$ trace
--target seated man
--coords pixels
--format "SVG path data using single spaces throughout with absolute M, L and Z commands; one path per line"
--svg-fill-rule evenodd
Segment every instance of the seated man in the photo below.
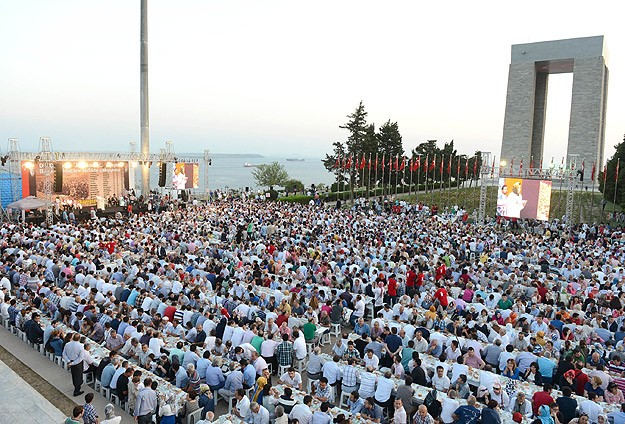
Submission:
M 278 379 L 278 384 L 283 384 L 291 388 L 301 390 L 302 388 L 302 379 L 300 374 L 292 367 Z
M 364 405 L 361 411 L 361 415 L 363 419 L 369 420 L 375 423 L 380 423 L 383 416 L 383 411 L 381 407 L 377 405 L 373 397 L 369 397 L 364 401 Z

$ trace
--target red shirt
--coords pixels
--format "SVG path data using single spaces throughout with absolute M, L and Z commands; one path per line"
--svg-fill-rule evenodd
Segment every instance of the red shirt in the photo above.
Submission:
M 555 401 L 549 393 L 544 391 L 534 393 L 533 398 L 532 407 L 535 415 L 538 415 L 538 410 L 540 406 L 544 405 L 548 406 Z
M 583 372 L 579 370 L 575 370 L 576 375 L 574 381 L 576 382 L 576 386 L 575 391 L 577 395 L 582 396 L 584 395 L 584 388 L 587 382 L 589 382 L 589 378 L 588 375 Z
M 446 266 L 444 265 L 442 265 L 436 269 L 436 273 L 435 280 L 437 281 L 443 278 L 446 274 Z
M 396 296 L 397 294 L 397 290 L 396 292 L 397 287 L 397 283 L 395 279 L 391 278 L 388 281 L 387 291 L 389 296 Z
M 423 272 L 420 272 L 417 276 L 416 281 L 416 285 L 417 287 L 421 287 L 423 285 L 425 277 Z
M 174 315 L 176 311 L 176 308 L 172 306 L 168 306 L 165 310 L 163 314 L 163 316 L 168 318 L 170 322 L 173 320 Z
M 411 270 L 410 269 L 407 273 L 407 277 L 406 282 L 407 287 L 413 287 L 415 283 L 416 277 L 417 277 L 415 272 Z
M 448 294 L 445 288 L 440 288 L 434 293 L 434 298 L 438 300 L 445 309 L 448 305 Z
M 279 328 L 280 327 L 282 323 L 288 320 L 288 319 L 285 314 L 279 314 L 276 320 L 276 324 Z

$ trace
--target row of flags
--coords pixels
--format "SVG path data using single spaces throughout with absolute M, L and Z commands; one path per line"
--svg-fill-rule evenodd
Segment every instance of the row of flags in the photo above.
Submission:
M 384 154 L 380 160 L 377 153 L 374 159 L 370 153 L 367 161 L 365 153 L 360 160 L 351 156 L 342 158 L 338 156 L 333 169 L 377 170 L 379 169 L 384 170 L 388 168 L 389 171 L 403 171 L 416 172 L 422 167 L 429 173 L 437 168 L 437 155 L 435 155 L 430 162 L 429 154 L 425 157 L 423 163 L 421 155 L 415 158 L 400 157 L 398 154 L 393 159 L 392 157 L 387 161 Z M 442 175 L 445 169 L 449 175 L 452 171 L 452 157 L 448 156 L 447 162 L 445 164 L 445 155 L 439 157 L 439 171 Z M 465 157 L 465 175 L 468 175 L 469 169 L 469 159 Z M 473 174 L 477 173 L 477 169 L 478 165 L 477 160 L 473 160 Z M 459 176 L 461 169 L 461 159 L 457 161 L 457 173 Z
M 422 166 L 426 172 L 431 172 L 437 169 L 437 162 L 439 166 L 438 171 L 442 175 L 445 169 L 447 174 L 451 175 L 452 169 L 452 156 L 447 156 L 447 162 L 445 161 L 446 155 L 439 156 L 435 154 L 431 161 L 428 154 L 424 159 L 420 155 L 415 158 L 409 158 L 397 155 L 386 160 L 385 153 L 380 160 L 378 153 L 373 159 L 370 152 L 368 161 L 364 153 L 361 158 L 350 156 L 342 157 L 338 156 L 333 169 L 378 170 L 417 172 Z M 469 158 L 464 158 L 464 174 L 466 177 L 469 173 Z M 595 180 L 597 168 L 595 160 L 592 165 L 591 174 L 591 181 Z M 614 180 L 618 182 L 620 163 L 620 158 L 617 158 L 617 162 Z M 461 175 L 462 160 L 460 157 L 457 161 L 457 170 L 456 175 Z M 521 177 L 523 171 L 524 159 L 521 157 L 518 172 Z M 478 161 L 473 159 L 473 175 L 477 174 L 478 168 Z M 581 164 L 581 174 L 582 180 L 585 173 L 585 158 Z M 513 173 L 514 162 L 515 158 L 513 157 L 510 162 L 509 173 Z M 607 164 L 605 164 L 603 171 L 603 180 L 606 181 L 607 175 Z M 532 156 L 529 166 L 533 170 L 535 164 Z M 493 173 L 496 165 L 493 158 L 491 173 Z M 559 168 L 564 170 L 564 157 Z M 554 169 L 554 158 L 552 158 L 550 168 Z M 543 169 L 543 162 L 541 158 L 539 169 Z M 571 170 L 574 170 L 576 164 L 571 162 Z

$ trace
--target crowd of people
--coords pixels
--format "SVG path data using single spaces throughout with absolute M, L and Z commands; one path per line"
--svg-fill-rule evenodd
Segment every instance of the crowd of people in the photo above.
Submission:
M 74 396 L 81 396 L 84 373 L 90 374 L 141 422 L 185 422 L 186 416 L 202 409 L 202 418 L 211 421 L 219 398 L 231 404 L 232 414 L 249 423 L 320 423 L 359 420 L 400 423 L 491 424 L 509 420 L 548 424 L 625 423 L 625 366 L 623 308 L 625 301 L 622 228 L 585 224 L 573 227 L 554 222 L 527 222 L 528 231 L 513 232 L 493 226 L 471 224 L 462 211 L 443 216 L 416 205 L 397 203 L 393 210 L 359 208 L 339 209 L 317 205 L 295 205 L 227 197 L 207 204 L 193 203 L 179 209 L 175 201 L 144 214 L 56 224 L 48 228 L 7 222 L 0 227 L 0 315 L 34 342 L 65 361 L 72 373 Z M 335 326 L 347 328 L 330 346 L 323 345 Z M 76 419 L 94 423 L 86 403 Z M 101 346 L 108 354 L 96 362 L 90 353 Z M 415 388 L 436 389 L 421 400 L 415 395 Z M 180 392 L 163 391 L 163 383 L 175 386 Z M 346 409 L 338 413 L 332 408 L 343 403 Z M 300 396 L 306 381 L 312 390 Z

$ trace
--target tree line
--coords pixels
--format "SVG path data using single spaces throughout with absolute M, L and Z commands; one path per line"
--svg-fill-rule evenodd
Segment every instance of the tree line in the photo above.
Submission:
M 454 146 L 454 141 L 445 142 L 442 148 L 438 147 L 437 140 L 428 140 L 419 144 L 409 152 L 404 151 L 402 138 L 397 121 L 393 122 L 389 119 L 376 130 L 375 124 L 367 122 L 367 113 L 362 100 L 355 111 L 347 116 L 348 121 L 339 127 L 348 131 L 346 140 L 333 142 L 333 152 L 327 153 L 323 161 L 325 168 L 337 177 L 336 188 L 348 187 L 352 191 L 357 187 L 373 188 L 378 187 L 393 189 L 399 187 L 404 188 L 412 186 L 424 186 L 426 190 L 451 187 L 452 180 L 455 186 L 477 180 L 481 171 L 482 161 L 481 151 L 476 151 L 473 155 L 459 154 Z

